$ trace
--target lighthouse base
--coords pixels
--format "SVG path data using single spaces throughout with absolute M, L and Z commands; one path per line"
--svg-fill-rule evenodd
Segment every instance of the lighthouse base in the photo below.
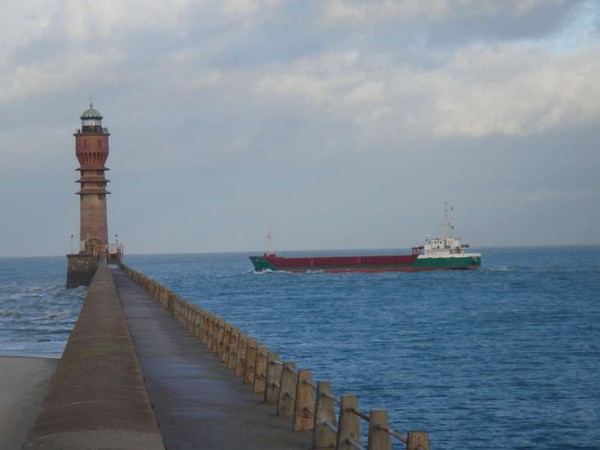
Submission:
M 67 254 L 68 262 L 68 266 L 66 288 L 74 288 L 80 286 L 89 286 L 94 275 L 99 265 L 99 258 L 96 256 L 84 254 Z

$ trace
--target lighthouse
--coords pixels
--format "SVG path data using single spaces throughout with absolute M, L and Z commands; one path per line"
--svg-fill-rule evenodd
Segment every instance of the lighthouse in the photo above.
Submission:
M 105 252 L 108 244 L 108 232 L 106 198 L 109 193 L 106 189 L 108 181 L 105 176 L 107 169 L 105 164 L 109 154 L 109 131 L 102 126 L 102 116 L 94 107 L 92 102 L 89 108 L 81 114 L 81 128 L 74 133 L 75 138 L 76 156 L 80 165 L 78 169 L 80 177 L 77 181 L 80 185 L 80 190 L 76 193 L 80 198 L 80 252 L 98 254 Z
M 80 166 L 76 170 L 80 172 L 79 178 L 76 182 L 81 186 L 77 194 L 80 198 L 80 220 L 79 253 L 67 255 L 68 261 L 67 287 L 74 287 L 82 285 L 89 285 L 100 261 L 105 259 L 109 252 L 107 212 L 107 205 L 106 200 L 109 193 L 106 188 L 109 181 L 105 178 L 105 173 L 108 169 L 105 164 L 109 155 L 109 132 L 102 124 L 102 116 L 99 111 L 95 109 L 93 103 L 90 102 L 89 108 L 81 114 L 81 128 L 75 131 L 75 153 Z M 113 253 L 120 255 L 119 250 Z

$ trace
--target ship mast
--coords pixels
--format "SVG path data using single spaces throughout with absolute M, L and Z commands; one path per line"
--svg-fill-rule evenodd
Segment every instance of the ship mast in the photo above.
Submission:
M 449 212 L 453 210 L 452 205 L 449 208 L 447 200 L 444 203 L 444 221 L 440 228 L 440 239 L 447 239 L 450 235 L 451 231 L 454 228 L 449 219 Z
M 267 255 L 272 255 L 272 233 L 270 227 L 268 230 L 267 237 Z

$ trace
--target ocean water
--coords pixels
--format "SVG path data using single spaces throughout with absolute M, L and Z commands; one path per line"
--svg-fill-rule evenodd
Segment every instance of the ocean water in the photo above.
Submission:
M 125 263 L 166 285 L 185 298 L 221 316 L 280 353 L 283 359 L 296 361 L 298 367 L 313 369 L 313 380 L 331 380 L 335 394 L 357 393 L 361 410 L 387 408 L 391 426 L 398 431 L 428 430 L 433 448 L 438 449 L 600 449 L 600 247 L 484 248 L 480 271 L 364 274 L 322 274 L 254 273 L 246 254 L 150 255 L 127 255 Z M 59 355 L 79 310 L 86 289 L 64 290 L 66 258 L 0 259 L 0 354 Z M 371 253 L 366 250 L 334 254 Z
M 78 315 L 87 289 L 83 288 L 67 290 L 65 286 L 66 278 L 66 257 L 44 257 L 42 258 L 0 258 L 0 355 L 12 355 L 60 357 Z

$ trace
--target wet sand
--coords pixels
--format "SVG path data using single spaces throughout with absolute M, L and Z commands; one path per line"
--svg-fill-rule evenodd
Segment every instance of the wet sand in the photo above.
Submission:
M 50 380 L 58 365 L 59 359 L 36 357 L 0 356 L 0 449 L 7 450 L 20 450 L 31 428 L 38 413 L 39 408 L 48 389 Z

